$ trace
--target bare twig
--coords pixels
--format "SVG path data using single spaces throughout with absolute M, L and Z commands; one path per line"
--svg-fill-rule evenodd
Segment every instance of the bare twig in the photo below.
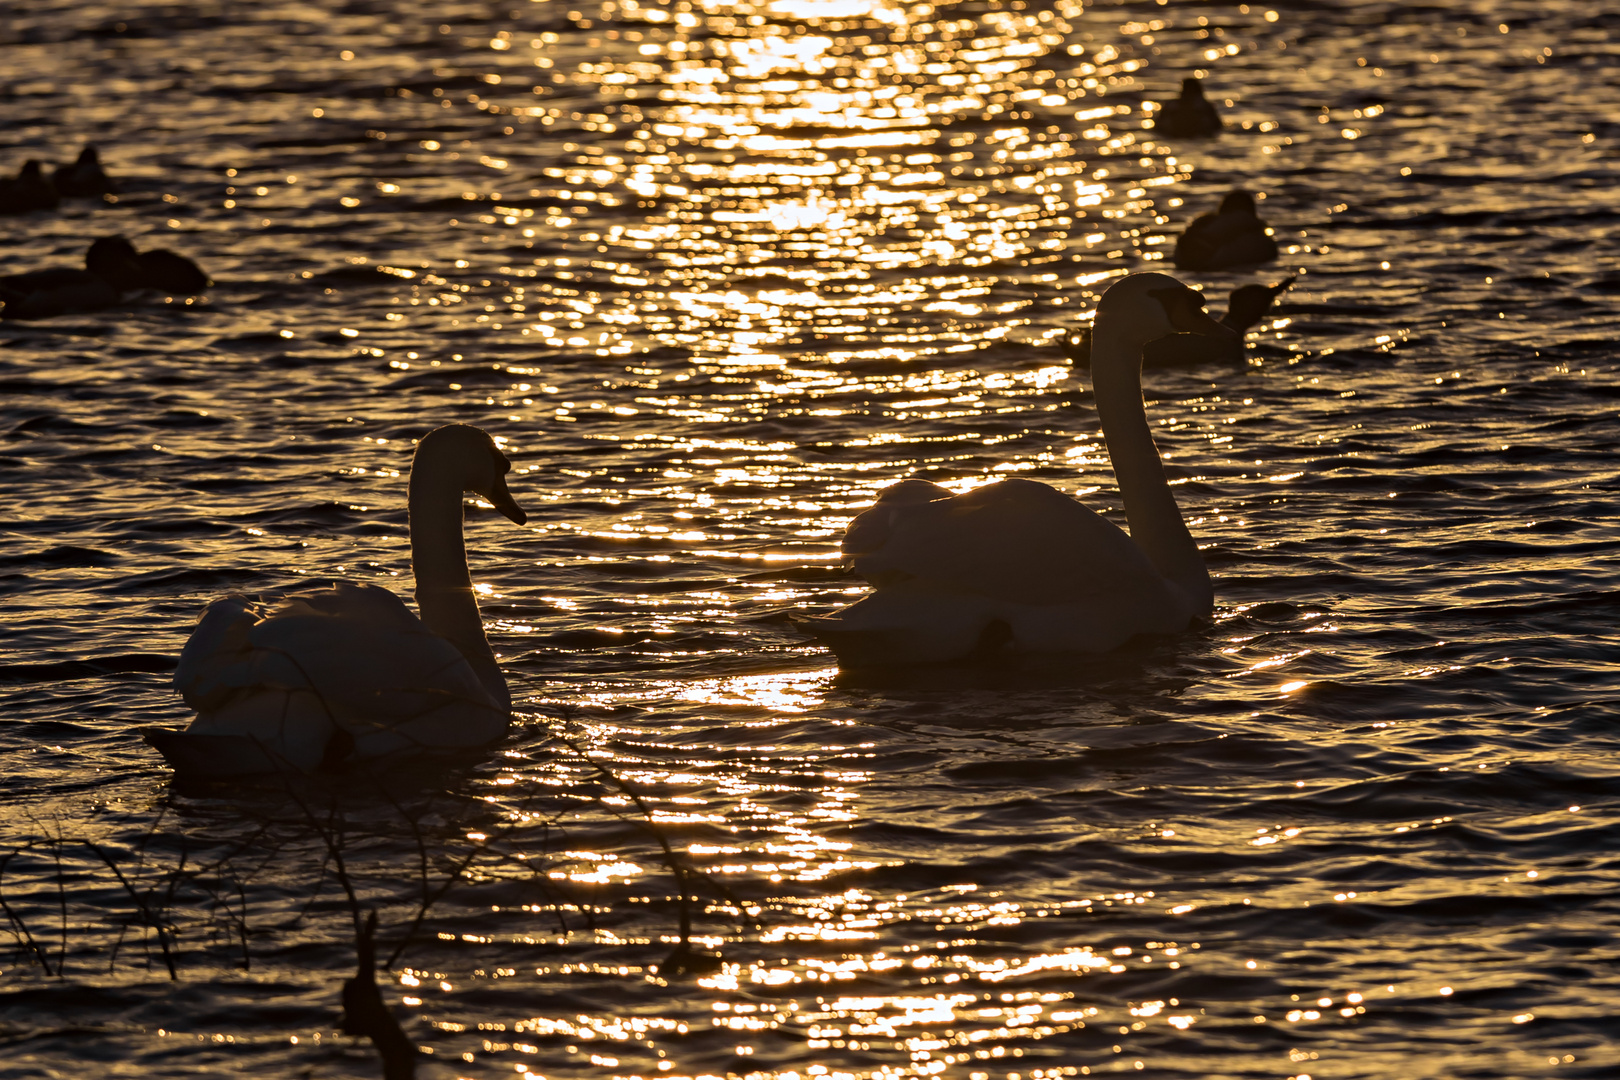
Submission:
M 47 976 L 54 975 L 47 955 L 34 937 L 19 913 L 14 910 L 5 898 L 3 886 L 5 873 L 13 858 L 31 848 L 34 844 L 31 842 L 22 848 L 12 850 L 0 858 L 0 910 L 3 910 L 11 924 L 15 936 L 27 946 L 39 963 Z
M 682 865 L 664 834 L 655 826 L 651 808 L 636 789 L 604 766 L 589 757 L 567 737 L 558 737 L 560 741 L 579 759 L 598 773 L 634 803 L 643 815 L 645 829 L 656 841 L 662 850 L 665 863 L 677 883 L 679 903 L 679 937 L 677 945 L 660 969 L 660 974 L 667 970 L 678 971 L 685 969 L 691 950 L 690 940 L 691 926 L 690 906 L 692 898 L 688 884 L 687 868 Z
M 60 916 L 60 943 L 57 967 L 57 975 L 65 977 L 65 965 L 68 933 L 66 892 L 61 860 L 61 842 L 58 836 L 57 842 L 51 845 L 55 864 Z
M 375 941 L 378 919 L 374 908 L 363 913 L 343 855 L 344 833 L 343 820 L 334 801 L 324 828 L 289 785 L 286 792 L 303 810 L 310 825 L 322 839 L 339 883 L 345 893 L 354 922 L 357 962 L 356 975 L 343 983 L 341 997 L 344 1013 L 341 1027 L 345 1034 L 368 1037 L 383 1060 L 384 1080 L 413 1080 L 418 1048 L 405 1034 L 383 1000 L 375 978 Z
M 640 792 L 627 781 L 587 754 L 569 738 L 558 735 L 558 740 L 577 758 L 600 775 L 635 804 L 642 814 L 642 826 L 659 844 L 667 867 L 676 880 L 679 892 L 679 937 L 677 946 L 659 969 L 660 974 L 686 974 L 710 964 L 693 964 L 699 958 L 691 949 L 691 907 L 696 899 L 692 884 L 693 878 L 699 878 L 742 914 L 749 906 L 740 900 L 725 886 L 680 858 L 656 822 L 651 808 Z M 566 724 L 572 721 L 572 710 L 564 707 L 559 718 Z
M 425 918 L 429 908 L 444 896 L 466 871 L 479 853 L 476 847 L 446 878 L 436 891 L 424 899 L 413 918 L 404 935 L 384 964 L 385 968 L 392 968 Z
M 151 908 L 149 900 L 152 890 L 148 890 L 145 894 L 137 892 L 116 862 L 95 842 L 85 839 L 79 841 L 95 853 L 112 872 L 135 904 L 142 917 L 143 924 L 152 927 L 157 937 L 167 970 L 172 981 L 178 981 L 178 973 L 165 924 Z
M 369 1037 L 384 1062 L 384 1080 L 413 1080 L 419 1050 L 405 1034 L 382 998 L 375 979 L 375 937 L 377 929 L 377 914 L 373 908 L 366 913 L 365 921 L 356 938 L 357 958 L 357 974 L 344 982 L 341 995 L 344 1012 L 341 1029 L 346 1035 Z

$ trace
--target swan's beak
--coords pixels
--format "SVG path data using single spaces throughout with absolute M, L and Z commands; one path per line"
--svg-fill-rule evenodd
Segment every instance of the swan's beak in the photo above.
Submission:
M 506 485 L 504 477 L 497 477 L 495 484 L 490 492 L 481 494 L 501 513 L 515 524 L 522 525 L 527 521 L 527 513 L 518 506 Z
M 1182 287 L 1178 289 L 1152 290 L 1151 294 L 1160 300 L 1174 333 L 1192 334 L 1219 339 L 1241 340 L 1242 336 L 1238 331 L 1216 320 L 1203 309 L 1204 299 L 1191 288 Z
M 1233 328 L 1217 320 L 1202 309 L 1188 305 L 1180 311 L 1173 313 L 1171 321 L 1177 332 L 1194 334 L 1219 339 L 1241 340 L 1242 336 Z

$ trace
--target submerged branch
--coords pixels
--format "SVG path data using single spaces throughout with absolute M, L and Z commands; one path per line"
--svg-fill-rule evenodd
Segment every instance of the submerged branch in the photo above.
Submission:
M 357 975 L 344 981 L 341 993 L 343 1012 L 341 1029 L 346 1035 L 368 1037 L 383 1060 L 385 1080 L 413 1080 L 419 1050 L 404 1032 L 382 998 L 375 977 L 375 937 L 377 929 L 377 912 L 370 909 L 356 937 Z

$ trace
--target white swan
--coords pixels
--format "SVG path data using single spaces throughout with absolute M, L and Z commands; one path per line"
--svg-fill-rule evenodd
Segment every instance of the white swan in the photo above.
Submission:
M 148 728 L 146 737 L 181 774 L 214 778 L 283 770 L 308 771 L 408 751 L 482 746 L 504 735 L 510 719 L 510 693 L 485 635 L 468 571 L 463 536 L 463 491 L 477 492 L 517 525 L 527 520 L 506 487 L 510 464 L 487 433 L 471 426 L 449 425 L 427 434 L 416 449 L 409 480 L 409 526 L 419 619 L 390 590 L 352 581 L 263 601 L 233 595 L 210 604 L 183 650 L 173 683 L 198 715 L 185 732 Z
M 1141 390 L 1141 362 L 1145 344 L 1175 332 L 1230 338 L 1236 334 L 1204 313 L 1202 297 L 1170 276 L 1141 272 L 1116 281 L 1098 301 L 1091 355 L 1095 402 L 1129 522 L 1130 536 L 1068 495 L 1040 482 L 1016 479 L 992 483 L 960 495 L 916 478 L 890 486 L 848 528 L 842 547 L 845 562 L 874 586 L 871 594 L 832 617 L 796 619 L 796 625 L 825 643 L 845 666 L 952 661 L 1001 647 L 1023 652 L 1107 652 L 1137 634 L 1178 632 L 1212 611 L 1213 589 L 1201 555 L 1176 505 L 1147 421 Z

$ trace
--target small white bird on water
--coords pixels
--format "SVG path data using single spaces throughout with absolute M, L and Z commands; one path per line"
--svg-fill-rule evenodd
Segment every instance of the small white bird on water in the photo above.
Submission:
M 463 534 L 463 491 L 474 491 L 517 525 L 527 521 L 505 484 L 511 465 L 486 432 L 466 425 L 448 425 L 426 435 L 416 449 L 409 478 L 409 526 L 419 619 L 388 589 L 344 580 L 329 589 L 291 593 L 264 601 L 234 595 L 211 603 L 184 648 L 173 683 L 198 715 L 184 732 L 148 728 L 145 736 L 183 777 L 218 778 L 277 771 L 307 772 L 400 753 L 479 747 L 504 735 L 510 720 L 510 694 L 483 629 L 467 564 Z
M 1231 339 L 1236 333 L 1204 312 L 1202 296 L 1168 275 L 1139 272 L 1117 281 L 1101 296 L 1094 325 L 1091 364 L 1096 406 L 1130 527 L 1129 535 L 1072 497 L 1043 483 L 1019 479 L 996 482 L 959 495 L 930 482 L 912 478 L 890 486 L 848 528 L 842 546 L 844 561 L 874 586 L 871 594 L 833 616 L 798 618 L 794 624 L 829 646 L 843 666 L 947 662 L 998 649 L 1026 652 L 1100 652 L 1114 649 L 1137 634 L 1180 632 L 1213 610 L 1213 590 L 1206 566 L 1174 500 L 1148 423 L 1140 386 L 1143 346 L 1169 334 L 1188 333 Z

